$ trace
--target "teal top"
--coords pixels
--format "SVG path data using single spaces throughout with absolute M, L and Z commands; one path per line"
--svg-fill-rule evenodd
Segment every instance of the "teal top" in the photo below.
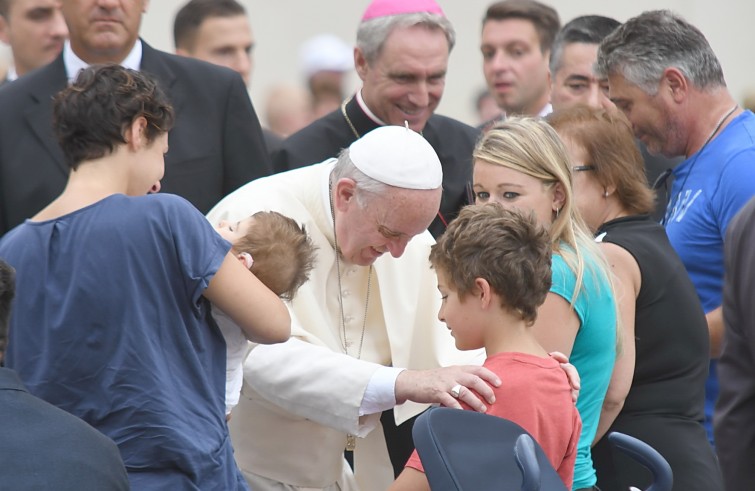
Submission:
M 597 480 L 591 457 L 590 447 L 597 430 L 602 406 L 610 380 L 616 356 L 616 306 L 608 278 L 597 267 L 593 259 L 585 256 L 585 268 L 581 287 L 573 307 L 581 323 L 573 345 L 569 361 L 577 368 L 581 381 L 581 388 L 578 400 L 576 405 L 583 423 L 578 445 L 574 476 L 573 489 L 587 488 L 596 484 Z M 576 284 L 576 275 L 567 265 L 560 255 L 554 254 L 552 260 L 552 286 L 550 291 L 571 302 Z

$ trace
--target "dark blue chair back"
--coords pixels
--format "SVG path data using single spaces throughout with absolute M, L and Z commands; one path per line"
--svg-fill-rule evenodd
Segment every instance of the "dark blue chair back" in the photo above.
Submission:
M 527 431 L 517 424 L 505 419 L 475 412 L 444 408 L 433 408 L 420 415 L 414 424 L 413 433 L 414 442 L 423 464 L 432 491 L 567 491 L 565 486 L 540 446 Z M 633 437 L 613 431 L 608 437 L 611 443 L 649 469 L 655 481 L 644 491 L 672 491 L 673 475 L 668 462 L 651 446 Z
M 646 443 L 634 437 L 618 432 L 612 432 L 608 434 L 608 440 L 613 446 L 627 454 L 649 470 L 653 477 L 653 482 L 645 491 L 671 491 L 673 487 L 673 473 L 671 467 L 663 456 L 652 447 Z
M 424 467 L 431 489 L 435 491 L 536 491 L 540 490 L 555 491 L 566 491 L 564 484 L 548 460 L 542 449 L 522 427 L 508 420 L 475 412 L 444 408 L 434 408 L 425 412 L 416 420 L 413 430 L 414 442 Z

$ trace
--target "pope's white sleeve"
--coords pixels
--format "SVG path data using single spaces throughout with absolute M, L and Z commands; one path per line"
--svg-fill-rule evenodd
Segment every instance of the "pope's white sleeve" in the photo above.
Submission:
M 366 388 L 360 408 L 359 413 L 360 416 L 378 413 L 392 408 L 396 405 L 395 390 L 396 380 L 399 374 L 406 369 L 382 366 L 375 371 Z
M 360 437 L 368 434 L 379 422 L 380 412 L 360 416 L 360 411 L 367 387 L 376 372 L 385 366 L 357 359 L 292 337 L 285 343 L 255 346 L 244 363 L 244 383 L 255 392 L 250 397 L 258 396 L 290 413 Z M 385 399 L 385 395 L 377 397 L 380 401 Z

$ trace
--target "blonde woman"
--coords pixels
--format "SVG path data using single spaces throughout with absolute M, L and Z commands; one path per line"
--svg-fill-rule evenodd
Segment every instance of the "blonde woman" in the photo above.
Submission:
M 555 131 L 543 120 L 531 118 L 513 118 L 495 126 L 480 140 L 474 151 L 473 189 L 476 203 L 496 202 L 506 207 L 532 212 L 540 224 L 550 232 L 553 250 L 552 265 L 553 273 L 551 289 L 538 313 L 533 329 L 538 340 L 548 351 L 560 351 L 566 354 L 581 376 L 581 390 L 577 405 L 583 423 L 575 467 L 573 489 L 578 490 L 593 490 L 597 480 L 591 458 L 590 447 L 598 427 L 602 404 L 608 387 L 616 355 L 616 306 L 607 269 L 601 254 L 574 204 L 569 156 Z

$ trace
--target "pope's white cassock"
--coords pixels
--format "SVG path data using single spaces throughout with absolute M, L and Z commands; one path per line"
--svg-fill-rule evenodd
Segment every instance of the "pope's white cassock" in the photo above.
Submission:
M 315 269 L 289 306 L 292 319 L 292 339 L 282 344 L 255 347 L 245 361 L 243 392 L 229 424 L 237 462 L 255 490 L 278 489 L 328 489 L 382 491 L 394 480 L 378 413 L 358 416 L 367 384 L 380 365 L 417 369 L 424 369 L 468 362 L 480 354 L 458 352 L 447 329 L 436 317 L 441 300 L 435 274 L 427 260 L 433 239 L 427 231 L 411 240 L 400 259 L 385 254 L 374 263 L 367 302 L 369 268 L 340 263 L 340 279 L 346 342 L 344 347 L 339 300 L 339 283 L 334 242 L 334 226 L 330 211 L 328 180 L 335 158 L 326 162 L 253 181 L 224 198 L 207 216 L 214 225 L 222 219 L 237 221 L 263 210 L 275 210 L 302 223 L 318 248 Z M 395 408 L 395 418 L 398 425 L 427 407 L 408 402 Z M 355 478 L 343 457 L 348 434 L 358 435 L 355 456 Z

